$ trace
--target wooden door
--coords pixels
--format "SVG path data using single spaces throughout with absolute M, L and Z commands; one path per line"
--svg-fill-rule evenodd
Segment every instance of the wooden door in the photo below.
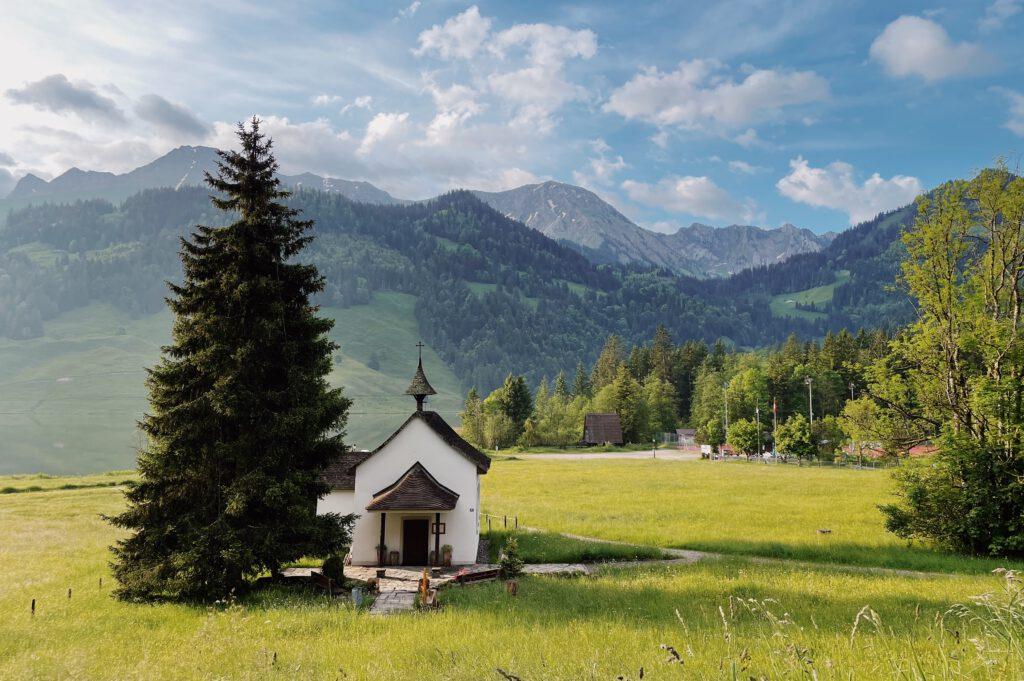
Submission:
M 403 519 L 402 546 L 403 551 L 402 560 L 403 565 L 426 566 L 428 561 L 429 531 L 429 519 L 421 518 Z

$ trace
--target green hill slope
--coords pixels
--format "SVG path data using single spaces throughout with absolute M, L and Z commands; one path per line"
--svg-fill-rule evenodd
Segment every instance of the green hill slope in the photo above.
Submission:
M 17 472 L 76 473 L 133 467 L 139 438 L 134 424 L 146 406 L 145 369 L 157 361 L 160 346 L 169 339 L 171 317 L 166 311 L 134 319 L 110 305 L 94 304 L 61 315 L 46 324 L 44 336 L 27 340 L 0 340 L 0 474 Z M 415 369 L 418 334 L 414 313 L 415 298 L 405 293 L 380 293 L 367 305 L 322 310 L 337 321 L 332 337 L 339 346 L 330 382 L 343 386 L 354 401 L 346 441 L 356 447 L 372 448 L 395 429 L 413 409 L 412 399 L 402 395 Z M 423 354 L 428 375 L 438 394 L 430 405 L 456 423 L 461 391 L 456 377 L 428 346 Z

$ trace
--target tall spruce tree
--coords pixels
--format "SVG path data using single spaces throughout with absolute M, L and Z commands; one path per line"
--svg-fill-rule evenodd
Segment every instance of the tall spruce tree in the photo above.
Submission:
M 110 520 L 131 533 L 115 545 L 113 565 L 120 598 L 218 598 L 245 587 L 248 579 L 266 570 L 275 574 L 283 563 L 304 556 L 337 553 L 348 541 L 353 517 L 316 516 L 316 499 L 329 491 L 320 475 L 329 462 L 344 451 L 342 437 L 350 401 L 326 382 L 335 345 L 326 337 L 334 322 L 319 316 L 308 298 L 324 287 L 317 268 L 292 261 L 310 241 L 310 221 L 298 220 L 298 212 L 281 203 L 288 193 L 280 188 L 270 141 L 262 134 L 256 117 L 248 128 L 239 123 L 240 152 L 220 152 L 218 176 L 206 175 L 214 205 L 236 219 L 227 227 L 198 226 L 190 238 L 180 241 L 184 280 L 167 301 L 174 314 L 173 340 L 149 375 L 150 410 L 139 424 L 149 440 L 138 456 L 139 481 L 128 486 L 126 511 Z
M 578 362 L 576 369 L 572 391 L 572 396 L 588 398 L 591 396 L 591 390 L 590 381 L 582 362 Z

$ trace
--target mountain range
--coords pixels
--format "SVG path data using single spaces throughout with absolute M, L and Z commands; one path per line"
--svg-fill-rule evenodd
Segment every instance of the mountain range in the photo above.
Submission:
M 796 254 L 820 251 L 834 239 L 835 233 L 820 234 L 788 224 L 772 229 L 743 225 L 718 228 L 696 223 L 668 235 L 641 228 L 592 191 L 577 186 L 551 181 L 498 192 L 473 191 L 477 198 L 503 214 L 577 250 L 594 263 L 632 264 L 666 269 L 674 273 L 702 278 L 727 276 L 747 268 L 781 262 Z M 203 146 L 182 146 L 137 169 L 121 174 L 72 168 L 48 182 L 30 173 L 21 178 L 9 195 L 0 202 L 0 216 L 13 209 L 43 202 L 63 203 L 96 197 L 117 203 L 144 189 L 194 187 L 202 184 L 205 172 L 216 170 L 217 150 Z M 405 204 L 411 201 L 397 198 L 368 182 L 325 177 L 308 172 L 296 175 L 280 175 L 283 184 L 295 190 L 313 190 L 339 194 L 353 201 L 385 205 Z
M 809 339 L 843 328 L 897 327 L 913 313 L 905 296 L 890 291 L 901 257 L 900 230 L 914 218 L 913 204 L 844 231 L 819 251 L 799 253 L 777 263 L 755 266 L 725 278 L 698 278 L 636 264 L 595 263 L 567 240 L 557 241 L 495 209 L 470 192 L 458 190 L 427 201 L 378 203 L 352 201 L 342 192 L 352 186 L 312 176 L 298 178 L 301 190 L 286 200 L 314 223 L 314 239 L 301 256 L 323 274 L 325 286 L 316 303 L 336 323 L 330 337 L 337 344 L 331 381 L 355 400 L 346 442 L 368 447 L 393 430 L 408 412 L 402 393 L 416 362 L 415 342 L 426 341 L 431 379 L 440 393 L 433 406 L 455 420 L 463 392 L 473 385 L 487 393 L 512 372 L 525 374 L 530 384 L 593 361 L 609 334 L 618 334 L 626 346 L 649 341 L 657 326 L 664 325 L 673 339 L 759 348 L 781 342 L 790 334 Z M 180 241 L 197 224 L 218 225 L 232 219 L 211 205 L 208 189 L 190 183 L 200 161 L 177 166 L 165 188 L 148 188 L 114 201 L 88 195 L 129 191 L 113 175 L 99 174 L 75 189 L 83 200 L 58 204 L 56 192 L 41 202 L 4 212 L 0 236 L 0 422 L 5 444 L 0 471 L 36 470 L 72 472 L 127 467 L 134 460 L 135 422 L 146 407 L 144 367 L 153 366 L 170 333 L 166 282 L 181 280 Z M 54 190 L 37 184 L 36 197 Z M 78 172 L 61 181 L 70 187 Z
M 641 228 L 594 193 L 581 187 L 550 181 L 499 192 L 473 192 L 477 197 L 500 212 L 578 250 L 595 263 L 641 264 L 665 268 L 676 273 L 699 277 L 726 276 L 747 268 L 780 262 L 795 254 L 819 251 L 830 243 L 836 233 L 819 234 L 787 224 L 775 229 L 738 225 L 718 228 L 696 222 L 669 235 Z

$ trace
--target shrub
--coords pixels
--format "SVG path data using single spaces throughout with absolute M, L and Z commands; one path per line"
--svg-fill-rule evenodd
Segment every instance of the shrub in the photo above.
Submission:
M 337 555 L 331 555 L 323 563 L 321 571 L 324 576 L 335 582 L 341 582 L 344 578 L 344 562 L 341 556 Z
M 522 574 L 524 563 L 519 553 L 518 545 L 518 541 L 515 535 L 510 535 L 507 539 L 499 563 L 499 574 L 502 579 L 514 579 Z

